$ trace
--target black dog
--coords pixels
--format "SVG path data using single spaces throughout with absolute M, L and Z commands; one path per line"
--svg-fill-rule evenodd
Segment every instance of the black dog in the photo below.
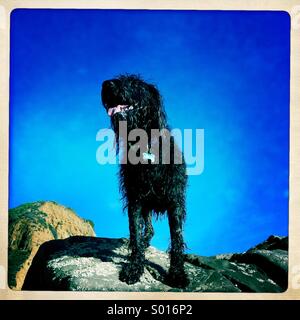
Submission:
M 151 221 L 152 213 L 159 215 L 167 212 L 171 236 L 170 265 L 167 283 L 176 287 L 186 287 L 189 283 L 188 278 L 184 270 L 184 255 L 183 224 L 186 212 L 185 207 L 185 194 L 187 181 L 186 168 L 182 153 L 176 145 L 173 138 L 169 136 L 170 163 L 166 164 L 163 160 L 167 158 L 167 153 L 159 147 L 159 155 L 156 161 L 152 150 L 156 145 L 161 146 L 167 138 L 167 134 L 161 134 L 158 139 L 149 138 L 146 145 L 139 145 L 140 153 L 144 150 L 143 156 L 145 156 L 144 163 L 132 164 L 128 160 L 127 164 L 121 164 L 120 171 L 120 184 L 124 202 L 128 210 L 130 235 L 130 246 L 131 250 L 130 263 L 123 266 L 119 276 L 121 281 L 131 284 L 138 282 L 144 271 L 145 259 L 145 250 L 149 245 L 154 233 Z M 119 121 L 127 121 L 128 134 L 132 129 L 142 128 L 151 138 L 151 129 L 168 130 L 166 116 L 159 91 L 154 85 L 146 83 L 137 75 L 122 75 L 114 79 L 105 81 L 102 85 L 102 102 L 108 114 L 111 118 L 112 127 L 116 134 L 118 149 L 119 147 Z M 127 151 L 133 146 L 129 142 L 125 148 L 127 160 L 128 156 Z

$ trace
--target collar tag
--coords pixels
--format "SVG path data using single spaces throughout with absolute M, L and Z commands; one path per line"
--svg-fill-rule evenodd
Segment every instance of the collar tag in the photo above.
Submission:
M 155 162 L 155 155 L 147 152 L 144 152 L 143 155 L 143 160 L 150 160 L 152 164 L 153 163 Z

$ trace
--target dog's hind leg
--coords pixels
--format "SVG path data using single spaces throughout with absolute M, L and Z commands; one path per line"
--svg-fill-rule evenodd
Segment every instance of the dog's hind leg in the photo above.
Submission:
M 144 271 L 145 257 L 145 252 L 144 244 L 142 238 L 142 230 L 143 222 L 142 211 L 141 206 L 133 206 L 129 204 L 128 209 L 129 222 L 130 236 L 130 242 L 131 254 L 129 259 L 129 263 L 124 265 L 119 275 L 119 279 L 124 282 L 128 284 L 133 284 L 139 281 L 140 278 Z
M 148 209 L 144 208 L 143 210 L 144 228 L 144 232 L 143 236 L 144 244 L 145 249 L 150 246 L 151 239 L 153 238 L 154 234 L 154 229 L 152 225 L 152 211 Z
M 168 210 L 168 215 L 170 231 L 171 238 L 170 261 L 170 265 L 167 282 L 172 286 L 182 288 L 186 287 L 190 283 L 184 269 L 184 248 L 185 246 L 183 238 L 183 217 L 184 209 L 179 207 L 175 207 L 177 208 Z

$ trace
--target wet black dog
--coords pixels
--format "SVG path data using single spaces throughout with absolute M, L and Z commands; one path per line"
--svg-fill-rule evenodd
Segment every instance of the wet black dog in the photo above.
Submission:
M 170 265 L 167 281 L 171 286 L 180 287 L 186 287 L 189 282 L 184 269 L 184 255 L 183 224 L 186 212 L 185 207 L 185 195 L 187 180 L 185 163 L 181 152 L 174 142 L 174 139 L 167 134 L 168 126 L 164 109 L 159 91 L 154 85 L 146 83 L 137 75 L 122 75 L 114 79 L 104 81 L 102 85 L 102 102 L 108 114 L 111 118 L 112 127 L 116 134 L 118 149 L 121 142 L 118 138 L 120 121 L 126 121 L 128 134 L 133 129 L 144 129 L 148 136 L 147 143 L 136 143 L 139 155 L 143 155 L 141 162 L 133 165 L 128 157 L 128 151 L 133 144 L 129 142 L 124 146 L 127 163 L 120 164 L 120 184 L 125 206 L 128 210 L 129 222 L 131 255 L 128 263 L 123 266 L 119 276 L 121 280 L 129 284 L 137 283 L 144 271 L 145 259 L 145 250 L 149 245 L 154 233 L 151 221 L 152 213 L 159 215 L 167 212 L 171 236 Z M 155 138 L 150 136 L 153 129 L 161 130 L 161 135 Z M 169 139 L 169 149 L 165 150 L 163 146 L 166 139 Z M 160 146 L 156 150 L 160 151 L 155 155 L 152 151 L 156 146 Z M 170 159 L 169 163 L 165 160 Z

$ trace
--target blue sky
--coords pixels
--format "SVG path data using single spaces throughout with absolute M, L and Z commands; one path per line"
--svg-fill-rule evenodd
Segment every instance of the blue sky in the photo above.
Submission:
M 101 237 L 128 237 L 127 215 L 122 213 L 117 178 L 117 165 L 99 165 L 96 161 L 96 151 L 99 145 L 95 138 L 99 129 L 109 127 L 109 120 L 101 105 L 99 94 L 102 81 L 122 73 L 139 73 L 147 80 L 156 83 L 161 91 L 172 128 L 204 129 L 205 138 L 204 170 L 201 175 L 189 177 L 189 186 L 187 192 L 187 219 L 185 227 L 185 236 L 189 252 L 205 255 L 245 250 L 272 234 L 288 235 L 288 178 L 289 126 L 289 90 L 290 20 L 288 14 L 283 12 L 159 11 L 97 10 L 17 10 L 13 11 L 11 19 L 10 127 L 10 183 L 9 206 L 12 208 L 23 203 L 41 200 L 53 200 L 72 208 L 81 216 L 94 221 L 97 235 Z M 166 250 L 169 240 L 167 218 L 155 222 L 156 234 L 151 244 Z

